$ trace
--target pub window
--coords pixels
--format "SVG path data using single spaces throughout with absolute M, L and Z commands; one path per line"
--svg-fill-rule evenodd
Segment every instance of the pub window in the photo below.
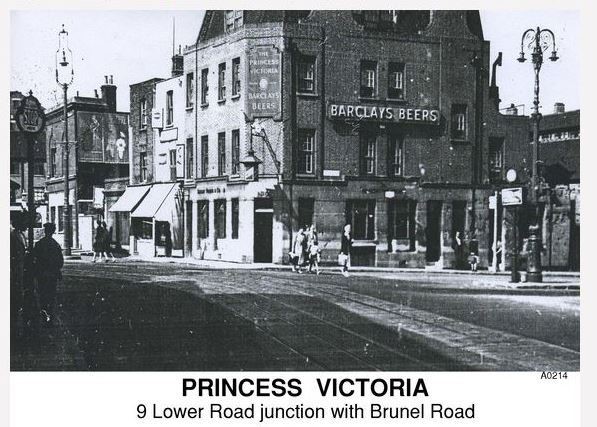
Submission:
M 451 135 L 453 139 L 462 140 L 467 138 L 467 104 L 453 104 L 451 111 Z
M 388 98 L 397 99 L 404 99 L 405 79 L 405 68 L 404 64 L 400 63 L 394 63 L 390 62 L 388 69 L 389 70 L 388 75 L 389 79 L 388 84 Z
M 147 104 L 147 103 L 146 99 L 142 99 L 140 102 L 140 117 L 139 128 L 143 129 L 147 127 L 148 123 Z
M 232 217 L 231 219 L 232 231 L 231 235 L 232 239 L 238 239 L 239 233 L 239 198 L 235 198 L 231 200 Z
M 209 229 L 209 205 L 207 200 L 198 200 L 197 203 L 197 236 L 199 239 L 208 237 Z
M 166 94 L 166 125 L 172 125 L 173 121 L 173 91 L 168 91 Z
M 204 105 L 208 105 L 208 92 L 209 94 L 208 76 L 209 70 L 206 68 L 201 70 L 201 104 Z
M 374 134 L 366 133 L 361 133 L 360 138 L 361 164 L 361 175 L 375 175 L 376 171 L 376 137 Z
M 226 199 L 218 199 L 214 201 L 214 216 L 215 238 L 218 239 L 226 238 Z
M 169 158 L 170 176 L 170 180 L 172 181 L 176 181 L 177 177 L 176 156 L 177 152 L 176 149 L 171 149 L 173 150 L 169 150 Z
M 412 200 L 399 200 L 393 199 L 388 201 L 389 225 L 389 236 L 390 240 L 408 240 L 408 250 L 414 250 L 415 238 L 415 214 L 416 202 Z M 403 246 L 405 243 L 401 243 Z
M 147 180 L 147 153 L 145 152 L 140 152 L 139 154 L 140 174 L 140 181 L 143 182 Z
M 225 10 L 225 28 L 226 32 L 230 32 L 241 27 L 243 24 L 243 10 Z
M 220 101 L 225 100 L 226 94 L 225 76 L 226 72 L 226 63 L 221 63 L 218 67 L 218 100 Z
M 389 138 L 389 148 L 388 152 L 390 161 L 388 166 L 389 176 L 404 176 L 404 139 L 400 136 L 391 135 Z
M 226 171 L 225 170 L 225 164 L 226 166 L 225 159 L 225 132 L 220 132 L 222 133 L 218 133 L 218 175 L 221 176 L 225 175 Z
M 186 178 L 189 179 L 194 177 L 194 153 L 193 138 L 187 138 L 186 143 Z
M 315 93 L 315 57 L 309 56 L 301 56 L 298 63 L 298 92 L 305 93 Z
M 357 199 L 359 200 L 351 200 L 347 201 L 347 208 L 346 212 L 347 216 L 347 223 L 351 224 L 353 237 L 356 240 L 374 240 L 375 210 L 375 200 Z
M 193 97 L 194 93 L 194 73 L 188 73 L 186 77 L 186 107 L 189 108 L 193 107 L 194 103 Z
M 373 61 L 361 61 L 361 82 L 360 95 L 361 97 L 372 98 L 377 95 L 377 63 Z
M 503 179 L 504 159 L 504 138 L 489 138 L 489 153 L 488 157 L 489 167 L 489 177 L 491 182 L 498 182 Z
M 240 166 L 239 168 L 240 162 L 240 132 L 237 128 L 236 130 L 232 130 L 231 145 L 231 175 L 235 175 L 240 173 Z
M 209 163 L 208 152 L 208 136 L 204 134 L 201 138 L 201 176 L 203 177 L 207 177 L 208 167 Z
M 232 97 L 240 96 L 241 87 L 240 70 L 240 58 L 237 57 L 232 60 Z
M 315 134 L 315 130 L 305 129 L 301 129 L 298 134 L 299 140 L 299 152 L 298 173 L 307 174 L 313 174 L 314 170 L 314 156 Z

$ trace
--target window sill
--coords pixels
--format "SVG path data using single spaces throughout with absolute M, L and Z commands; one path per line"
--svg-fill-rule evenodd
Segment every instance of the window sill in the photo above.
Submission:
M 139 133 L 140 132 L 144 132 L 147 131 L 147 126 L 142 127 L 138 128 Z
M 240 94 L 236 94 L 236 95 L 231 96 L 231 100 L 236 100 L 240 99 L 241 95 Z
M 225 104 L 226 100 L 225 98 L 223 99 L 218 99 L 217 103 L 220 105 Z
M 469 143 L 469 140 L 467 139 L 451 138 L 451 142 L 461 144 Z
M 304 179 L 314 179 L 318 177 L 314 174 L 316 173 L 304 173 L 298 172 L 297 174 L 297 178 Z
M 319 96 L 319 94 L 315 92 L 301 92 L 297 91 L 296 94 L 298 97 L 311 98 L 318 98 Z
M 203 103 L 199 106 L 204 109 L 208 107 L 209 105 L 209 103 Z
M 387 101 L 394 102 L 406 102 L 406 99 L 404 97 L 400 98 L 395 98 L 389 97 L 388 96 Z
M 185 109 L 185 111 L 191 111 L 195 108 L 194 107 L 192 104 L 191 106 L 187 106 Z
M 373 97 L 365 96 L 359 96 L 359 100 L 364 101 L 380 101 L 380 98 L 377 96 L 371 96 Z

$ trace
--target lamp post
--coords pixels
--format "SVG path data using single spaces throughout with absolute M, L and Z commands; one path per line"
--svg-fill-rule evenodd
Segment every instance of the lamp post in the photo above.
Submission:
M 541 253 L 542 244 L 540 233 L 540 220 L 539 216 L 540 212 L 538 204 L 539 192 L 539 177 L 538 173 L 539 151 L 539 143 L 538 139 L 539 125 L 541 118 L 539 111 L 539 103 L 540 83 L 539 76 L 543 61 L 543 53 L 550 48 L 553 49 L 549 58 L 553 63 L 558 60 L 555 37 L 552 31 L 548 29 L 538 27 L 535 29 L 527 29 L 523 34 L 521 38 L 521 50 L 519 56 L 518 61 L 522 63 L 526 61 L 525 54 L 525 47 L 531 54 L 531 60 L 535 73 L 534 91 L 533 112 L 531 116 L 533 123 L 533 153 L 532 170 L 530 194 L 530 202 L 535 209 L 534 223 L 529 226 L 529 238 L 527 270 L 527 281 L 532 282 L 542 282 Z
M 63 140 L 64 144 L 63 161 L 64 189 L 64 216 L 63 220 L 64 226 L 64 251 L 65 255 L 71 255 L 71 231 L 72 225 L 70 213 L 70 208 L 69 195 L 70 191 L 69 186 L 69 154 L 70 150 L 68 136 L 67 96 L 68 86 L 72 83 L 74 76 L 74 71 L 72 65 L 72 52 L 69 48 L 68 43 L 68 33 L 62 24 L 62 29 L 59 33 L 59 46 L 56 55 L 56 82 L 63 88 L 63 115 L 64 125 Z
M 262 162 L 257 156 L 256 158 L 253 148 L 253 137 L 254 133 L 260 134 L 261 130 L 260 126 L 256 125 L 255 123 L 251 123 L 250 143 L 250 147 L 248 151 L 247 155 L 241 162 L 245 167 L 245 179 L 248 181 L 258 181 L 258 170 L 259 166 Z

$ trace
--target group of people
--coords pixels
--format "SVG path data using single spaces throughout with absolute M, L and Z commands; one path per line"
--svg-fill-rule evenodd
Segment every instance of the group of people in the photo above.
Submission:
M 312 273 L 314 268 L 316 274 L 320 274 L 319 266 L 321 254 L 317 232 L 314 225 L 299 228 L 296 234 L 293 241 L 292 249 L 289 255 L 293 270 L 298 273 L 302 273 L 304 267 L 308 267 L 308 272 Z M 341 239 L 341 250 L 338 256 L 338 263 L 341 267 L 341 271 L 344 276 L 349 276 L 348 270 L 350 266 L 350 259 L 353 241 L 350 224 L 346 224 Z
M 96 259 L 102 260 L 102 255 L 107 263 L 111 259 L 114 263 L 116 260 L 111 250 L 111 237 L 106 222 L 101 220 L 102 219 L 97 219 L 95 234 L 95 238 L 93 244 L 93 249 L 94 253 L 93 257 L 92 262 L 96 262 Z
M 61 272 L 64 261 L 61 247 L 52 237 L 56 230 L 55 224 L 51 223 L 43 224 L 44 236 L 30 249 L 27 243 L 24 233 L 28 226 L 26 212 L 11 218 L 10 237 L 11 322 L 11 332 L 16 333 L 19 328 L 19 320 L 22 319 L 24 325 L 30 328 L 37 323 L 36 313 L 40 313 L 43 325 L 51 325 L 54 320 L 55 301 L 57 286 L 62 277 Z

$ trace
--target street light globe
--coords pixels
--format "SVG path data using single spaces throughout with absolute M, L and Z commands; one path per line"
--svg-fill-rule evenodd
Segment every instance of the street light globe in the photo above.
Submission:
M 517 173 L 515 169 L 509 169 L 506 174 L 506 180 L 510 183 L 512 183 L 516 181 L 517 177 Z

